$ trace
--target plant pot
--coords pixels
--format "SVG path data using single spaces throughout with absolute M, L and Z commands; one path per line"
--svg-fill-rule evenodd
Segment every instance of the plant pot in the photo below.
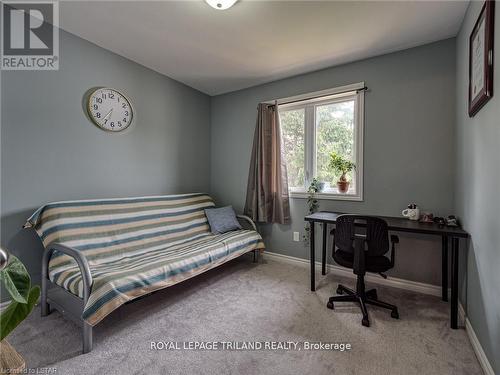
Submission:
M 20 354 L 4 339 L 0 343 L 0 373 L 10 374 L 23 373 L 26 366 L 24 360 Z
M 338 181 L 337 184 L 338 190 L 339 192 L 344 194 L 348 192 L 350 182 L 348 181 Z

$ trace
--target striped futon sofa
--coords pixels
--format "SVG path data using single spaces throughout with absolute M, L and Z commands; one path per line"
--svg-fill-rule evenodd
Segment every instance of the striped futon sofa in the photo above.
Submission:
M 42 316 L 47 315 L 51 306 L 83 325 L 83 353 L 92 351 L 92 328 L 115 309 L 127 302 L 155 291 L 178 283 L 224 263 L 247 252 L 263 250 L 264 244 L 253 222 L 245 216 L 237 216 L 249 228 L 216 235 L 211 233 L 204 210 L 214 206 L 213 200 L 206 194 L 179 195 L 101 200 L 85 200 L 50 203 L 38 209 L 28 220 L 24 227 L 34 228 L 41 239 L 45 248 L 42 265 L 42 291 L 41 302 Z

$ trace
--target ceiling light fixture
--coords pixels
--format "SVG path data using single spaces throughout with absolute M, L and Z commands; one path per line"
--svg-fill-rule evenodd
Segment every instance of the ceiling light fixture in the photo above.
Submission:
M 238 0 L 205 0 L 209 5 L 215 9 L 220 10 L 224 10 L 229 8 L 234 5 L 237 1 Z

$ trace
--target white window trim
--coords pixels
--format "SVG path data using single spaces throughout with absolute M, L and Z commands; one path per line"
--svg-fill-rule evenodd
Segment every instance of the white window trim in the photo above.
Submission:
M 330 192 L 322 192 L 314 194 L 315 198 L 329 200 L 359 201 L 363 201 L 364 185 L 363 177 L 364 173 L 364 160 L 363 156 L 364 144 L 364 91 L 356 91 L 365 87 L 364 81 L 359 83 L 315 92 L 281 99 L 277 101 L 280 108 L 291 110 L 298 107 L 303 108 L 305 104 L 318 103 L 320 105 L 331 102 L 340 101 L 346 97 L 357 95 L 355 114 L 355 139 L 356 141 L 354 145 L 357 163 L 355 171 L 356 177 L 356 194 L 346 194 Z M 315 137 L 311 137 L 311 132 L 305 129 L 304 140 L 305 144 L 304 151 L 306 155 L 306 161 L 309 165 L 306 166 L 306 180 L 310 181 L 310 173 L 314 174 L 316 158 L 307 158 L 308 149 L 315 148 Z M 296 198 L 305 199 L 309 197 L 308 191 L 296 191 L 290 190 L 289 194 L 291 198 Z M 314 117 L 315 113 L 316 104 L 305 108 L 305 122 L 308 122 L 307 117 L 310 116 Z M 309 117 L 309 121 L 314 120 Z M 285 104 L 289 102 L 295 103 Z M 300 100 L 300 103 L 295 102 Z

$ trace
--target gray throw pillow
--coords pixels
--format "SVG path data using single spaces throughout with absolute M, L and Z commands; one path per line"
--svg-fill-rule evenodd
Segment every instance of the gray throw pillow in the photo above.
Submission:
M 243 229 L 242 228 L 237 219 L 234 209 L 230 205 L 225 207 L 217 208 L 205 209 L 205 213 L 207 217 L 211 230 L 212 234 L 220 234 L 239 229 Z

